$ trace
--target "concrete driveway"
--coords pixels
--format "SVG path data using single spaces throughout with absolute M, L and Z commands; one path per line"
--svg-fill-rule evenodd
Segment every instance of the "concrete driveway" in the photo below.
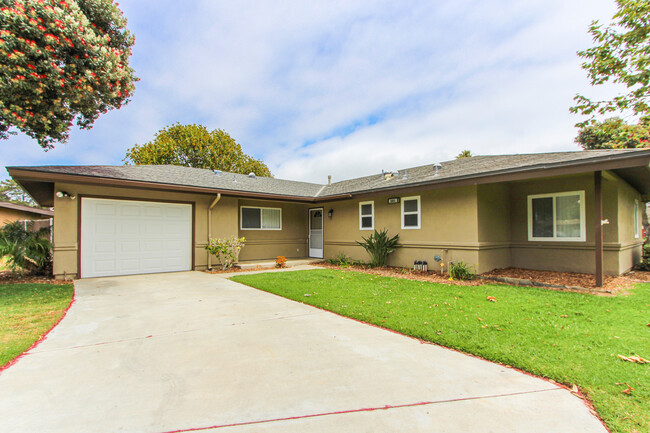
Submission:
M 579 398 L 550 383 L 507 368 L 354 321 L 204 273 L 180 273 L 79 280 L 76 284 L 76 301 L 61 324 L 41 344 L 0 375 L 0 432 L 163 432 L 210 431 L 228 433 L 257 432 L 546 432 L 607 432 Z

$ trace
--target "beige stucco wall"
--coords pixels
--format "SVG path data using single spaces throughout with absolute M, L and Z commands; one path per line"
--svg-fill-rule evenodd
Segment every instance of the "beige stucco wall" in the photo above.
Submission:
M 325 216 L 324 232 L 325 246 L 325 257 L 330 258 L 342 253 L 359 260 L 368 261 L 369 257 L 363 248 L 355 243 L 371 234 L 372 230 L 360 230 L 359 225 L 359 202 L 374 201 L 375 216 L 374 225 L 377 230 L 387 229 L 390 236 L 398 234 L 400 247 L 389 257 L 389 265 L 398 266 L 412 266 L 414 260 L 427 260 L 431 269 L 440 269 L 433 259 L 435 255 L 440 255 L 445 261 L 454 260 L 463 260 L 473 266 L 478 265 L 478 242 L 476 186 L 425 191 L 420 193 L 402 195 L 396 194 L 380 194 L 359 199 L 332 202 L 323 204 Z M 388 197 L 408 197 L 420 195 L 421 209 L 421 229 L 401 229 L 401 204 L 387 204 Z M 326 215 L 331 208 L 334 215 L 330 218 Z
M 307 245 L 308 239 L 308 205 L 284 202 L 239 199 L 235 221 L 237 225 L 239 236 L 246 238 L 246 243 L 240 254 L 240 260 L 244 261 L 249 260 L 274 259 L 278 256 L 284 256 L 288 258 L 302 258 L 308 255 Z M 282 230 L 252 230 L 240 228 L 240 212 L 241 206 L 280 208 L 282 217 Z
M 594 179 L 593 174 L 584 175 L 532 180 L 524 182 L 515 182 L 510 184 L 510 208 L 511 260 L 512 266 L 533 269 L 595 273 L 595 235 L 594 204 Z M 586 242 L 528 241 L 528 220 L 527 195 L 561 192 L 585 190 Z M 639 194 L 627 184 L 611 173 L 604 173 L 602 182 L 603 204 L 603 218 L 609 220 L 609 224 L 603 225 L 604 259 L 604 273 L 611 275 L 617 275 L 630 269 L 640 252 L 639 242 L 631 239 L 627 233 L 632 229 L 632 217 L 628 207 L 633 206 L 634 197 L 639 198 Z
M 28 220 L 46 220 L 50 218 L 40 215 L 27 212 L 23 212 L 18 210 L 0 207 L 0 227 L 4 226 L 5 224 L 17 221 Z

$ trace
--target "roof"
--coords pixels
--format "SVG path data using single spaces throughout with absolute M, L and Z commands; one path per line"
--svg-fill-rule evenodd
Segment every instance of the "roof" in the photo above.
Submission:
M 33 207 L 4 201 L 0 201 L 0 207 L 14 210 L 24 212 L 36 214 L 47 217 L 53 217 L 54 212 L 50 210 L 37 208 Z
M 461 182 L 473 184 L 602 170 L 612 170 L 629 182 L 643 194 L 650 194 L 650 173 L 647 168 L 650 161 L 650 149 L 610 149 L 567 152 L 476 156 L 399 170 L 387 176 L 381 173 L 342 181 L 327 185 L 265 177 L 258 177 L 189 167 L 165 165 L 107 166 L 57 166 L 7 167 L 8 172 L 40 202 L 45 202 L 53 195 L 53 181 L 96 183 L 189 191 L 193 192 L 303 201 L 322 201 L 381 191 L 406 189 L 424 186 L 433 188 L 457 185 Z

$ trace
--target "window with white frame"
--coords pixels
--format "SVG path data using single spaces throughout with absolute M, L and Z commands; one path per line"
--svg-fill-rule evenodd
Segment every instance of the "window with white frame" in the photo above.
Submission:
M 240 228 L 243 230 L 282 230 L 282 212 L 281 208 L 254 207 L 242 206 L 240 209 Z
M 533 195 L 528 195 L 528 239 L 535 241 L 585 241 L 586 237 L 585 222 L 585 207 L 584 190 L 558 193 Z
M 640 216 L 639 207 L 639 201 L 635 199 L 634 204 L 634 237 L 639 239 L 640 235 L 640 227 L 639 214 Z
M 374 230 L 374 201 L 369 201 L 365 202 L 359 202 L 359 226 L 360 230 Z
M 421 207 L 420 196 L 415 196 L 413 197 L 405 197 L 401 199 L 401 225 L 402 229 L 420 229 L 421 225 L 420 223 L 421 215 Z

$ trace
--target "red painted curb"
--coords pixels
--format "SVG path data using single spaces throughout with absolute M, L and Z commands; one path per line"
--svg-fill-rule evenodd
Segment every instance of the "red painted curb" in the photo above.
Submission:
M 75 301 L 75 294 L 74 283 L 73 285 L 73 291 L 71 300 L 69 304 L 64 311 L 60 318 L 36 341 L 27 349 L 25 351 L 8 363 L 0 367 L 0 374 L 5 370 L 12 366 L 16 363 L 30 351 L 37 347 L 40 343 L 44 341 L 50 333 L 65 317 Z

